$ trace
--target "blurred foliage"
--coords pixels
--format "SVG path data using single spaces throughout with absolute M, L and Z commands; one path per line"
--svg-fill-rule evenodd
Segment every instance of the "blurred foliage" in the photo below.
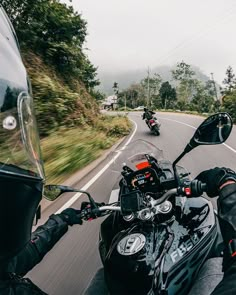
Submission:
M 64 77 L 68 79 L 73 78 L 79 78 L 89 90 L 100 83 L 96 78 L 96 68 L 90 62 L 82 49 L 84 44 L 87 33 L 87 24 L 80 14 L 74 11 L 73 7 L 62 3 L 58 0 L 1 0 L 1 3 L 7 12 L 12 22 L 18 36 L 22 50 L 28 52 L 29 48 L 35 53 L 40 55 L 44 61 L 56 67 Z
M 92 127 L 99 112 L 96 102 L 98 94 L 93 88 L 100 83 L 96 78 L 96 69 L 90 62 L 83 49 L 84 44 L 87 33 L 87 24 L 80 14 L 74 11 L 73 7 L 59 2 L 59 0 L 1 0 L 1 3 L 7 12 L 12 22 L 17 34 L 20 44 L 24 62 L 31 80 L 36 109 L 36 113 L 41 136 L 46 136 L 58 129 L 61 126 L 72 126 L 90 124 Z
M 73 127 L 77 125 L 80 126 L 87 125 L 94 126 L 96 118 L 99 112 L 99 110 L 95 100 L 88 92 L 84 85 L 78 80 L 71 80 L 70 83 L 66 83 L 63 78 L 55 70 L 55 69 L 45 64 L 40 57 L 31 52 L 24 55 L 24 62 L 28 70 L 28 73 L 31 79 L 34 97 L 37 118 L 40 134 L 42 136 L 46 136 L 58 129 L 61 126 Z
M 102 131 L 106 133 L 108 137 L 109 136 L 123 136 L 129 134 L 129 133 L 131 126 L 129 119 L 127 117 L 121 116 L 116 117 L 110 116 L 101 116 L 101 119 L 97 122 L 96 127 L 99 131 Z
M 96 77 L 96 69 L 89 60 L 83 49 L 87 32 L 87 24 L 80 14 L 74 11 L 73 7 L 62 3 L 58 0 L 0 0 L 0 1 L 10 17 L 19 39 L 24 63 L 31 81 L 40 136 L 44 138 L 41 140 L 47 178 L 49 182 L 61 182 L 74 172 L 96 159 L 104 149 L 111 147 L 119 138 L 129 133 L 131 125 L 128 119 L 123 117 L 100 116 L 97 102 L 104 99 L 104 94 L 94 89 L 99 83 Z
M 42 140 L 42 148 L 44 157 L 46 174 L 48 182 L 55 183 L 63 182 L 69 175 L 93 161 L 101 155 L 102 150 L 110 148 L 118 139 L 129 133 L 131 128 L 131 124 L 127 118 L 123 117 L 102 116 L 96 119 L 96 128 L 87 127 L 81 128 L 61 128 L 56 132 Z
M 97 90 L 91 90 L 93 91 L 89 93 L 95 98 L 97 102 L 99 102 L 103 101 L 106 97 L 106 95 L 100 91 L 96 89 Z

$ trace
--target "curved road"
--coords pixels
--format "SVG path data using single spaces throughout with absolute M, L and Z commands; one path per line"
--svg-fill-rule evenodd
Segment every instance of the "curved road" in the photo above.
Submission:
M 42 262 L 29 273 L 29 277 L 41 288 L 47 293 L 53 295 L 78 295 L 82 294 L 96 271 L 101 265 L 98 253 L 98 240 L 99 226 L 103 219 L 99 219 L 92 222 L 86 222 L 81 226 L 73 226 L 68 232 L 55 246 L 52 251 L 48 253 Z M 141 119 L 141 112 L 129 113 L 129 116 L 137 125 L 137 129 L 132 139 L 133 140 L 141 138 L 151 142 L 164 151 L 165 158 L 173 161 L 182 151 L 194 133 L 194 129 L 200 124 L 203 119 L 198 116 L 187 115 L 183 114 L 161 113 L 157 115 L 161 123 L 161 135 L 157 137 L 151 134 L 145 123 Z M 198 147 L 182 159 L 180 164 L 188 169 L 193 177 L 203 170 L 216 166 L 226 166 L 236 170 L 236 128 L 234 128 L 229 139 L 225 145 L 211 146 L 202 146 Z M 109 168 L 102 173 L 102 169 L 111 160 L 109 157 L 81 181 L 79 180 L 75 187 L 80 188 L 87 185 L 89 181 L 93 180 L 88 190 L 97 202 L 108 201 L 110 194 L 117 180 L 117 174 L 111 173 Z M 59 210 L 74 194 L 66 194 L 44 211 L 42 221 L 46 220 L 49 215 Z M 82 196 L 71 206 L 80 208 L 80 204 L 84 197 Z M 101 175 L 95 182 L 94 179 L 99 172 Z

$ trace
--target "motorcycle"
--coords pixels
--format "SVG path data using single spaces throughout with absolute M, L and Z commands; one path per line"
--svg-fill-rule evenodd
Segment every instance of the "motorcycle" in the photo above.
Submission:
M 161 125 L 158 120 L 154 117 L 151 119 L 147 119 L 145 120 L 147 125 L 148 125 L 149 129 L 156 135 L 159 136 L 160 134 L 160 127 Z
M 226 113 L 218 113 L 207 118 L 197 129 L 194 135 L 183 151 L 173 163 L 164 159 L 162 151 L 146 141 L 134 142 L 125 153 L 121 153 L 114 164 L 114 171 L 121 169 L 121 176 L 118 189 L 112 193 L 110 204 L 97 204 L 88 192 L 84 192 L 73 188 L 53 185 L 46 186 L 45 191 L 46 197 L 51 195 L 56 197 L 64 192 L 71 191 L 77 191 L 85 193 L 89 200 L 89 206 L 82 207 L 81 216 L 85 221 L 108 215 L 101 225 L 99 244 L 99 250 L 104 269 L 104 276 L 109 294 L 143 294 L 152 295 L 156 294 L 183 295 L 188 294 L 192 284 L 205 261 L 211 257 L 220 256 L 222 249 L 219 242 L 220 234 L 216 216 L 212 203 L 202 196 L 206 189 L 206 185 L 195 179 L 191 180 L 190 175 L 184 168 L 177 165 L 181 158 L 199 145 L 210 145 L 223 143 L 229 136 L 233 126 L 231 117 Z M 122 157 L 126 156 L 129 151 L 133 153 L 124 164 Z M 136 154 L 135 148 L 139 151 Z

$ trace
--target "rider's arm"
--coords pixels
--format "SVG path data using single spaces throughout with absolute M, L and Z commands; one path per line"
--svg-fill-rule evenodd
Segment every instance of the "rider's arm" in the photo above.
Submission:
M 234 263 L 225 271 L 223 279 L 217 286 L 211 295 L 231 295 L 236 294 L 236 261 L 234 261 Z
M 9 266 L 9 271 L 14 272 L 21 275 L 24 275 L 43 259 L 43 258 L 52 248 L 58 241 L 68 230 L 68 225 L 78 224 L 82 224 L 81 217 L 77 214 L 81 211 L 70 208 L 65 210 L 61 214 L 55 215 L 51 215 L 48 220 L 45 224 L 38 227 L 32 234 L 31 239 L 26 245 L 22 251 L 13 259 Z
M 223 295 L 236 294 L 236 183 L 230 180 L 221 186 L 220 195 L 218 201 L 219 215 L 219 219 L 222 235 L 224 240 L 225 248 L 224 252 L 223 265 L 224 275 L 223 279 L 211 295 Z

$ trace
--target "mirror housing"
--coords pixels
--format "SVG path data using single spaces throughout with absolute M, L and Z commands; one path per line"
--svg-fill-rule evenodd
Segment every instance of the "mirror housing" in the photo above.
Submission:
M 94 200 L 88 192 L 82 190 L 76 189 L 72 187 L 60 185 L 45 185 L 44 188 L 44 192 L 43 194 L 44 198 L 50 201 L 54 201 L 55 200 L 62 194 L 66 192 L 79 192 L 82 194 L 83 194 L 87 195 L 90 203 L 93 208 L 97 208 L 97 206 Z
M 232 129 L 233 125 L 232 119 L 229 114 L 225 112 L 220 112 L 222 113 L 217 113 L 205 119 L 197 129 L 194 134 L 189 143 L 185 148 L 185 153 L 187 153 L 193 149 L 194 148 L 200 145 L 215 145 L 220 144 L 226 141 L 230 134 Z
M 186 146 L 184 150 L 173 163 L 173 168 L 175 176 L 179 183 L 179 179 L 178 174 L 176 168 L 176 164 L 183 158 L 185 154 L 189 152 L 196 147 L 200 145 L 213 145 L 220 144 L 226 141 L 230 134 L 233 126 L 232 118 L 228 113 L 224 112 L 220 112 L 210 116 L 202 122 L 195 132 L 189 143 Z
M 55 200 L 62 194 L 66 192 L 75 192 L 79 191 L 73 188 L 68 186 L 56 185 L 45 185 L 44 190 L 44 198 L 45 198 L 50 201 L 54 201 Z

